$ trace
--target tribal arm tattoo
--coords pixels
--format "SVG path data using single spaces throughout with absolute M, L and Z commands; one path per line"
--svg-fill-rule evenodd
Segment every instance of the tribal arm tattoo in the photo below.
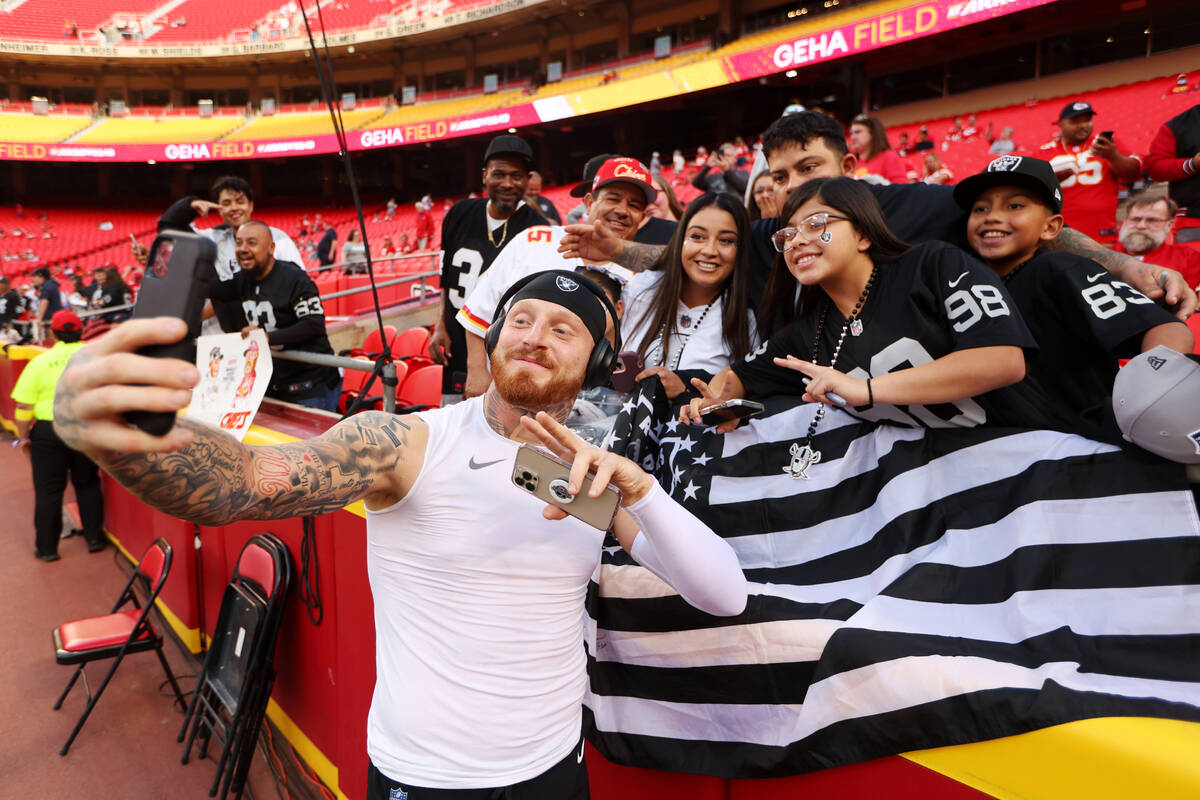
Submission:
M 101 466 L 140 499 L 167 514 L 204 525 L 217 526 L 240 520 L 262 520 L 331 513 L 374 492 L 394 491 L 394 474 L 406 456 L 411 428 L 402 418 L 383 412 L 365 412 L 344 421 L 315 439 L 267 447 L 249 447 L 217 429 L 182 418 L 176 422 L 192 430 L 195 439 L 185 448 L 171 453 L 148 454 L 100 453 L 97 459 Z

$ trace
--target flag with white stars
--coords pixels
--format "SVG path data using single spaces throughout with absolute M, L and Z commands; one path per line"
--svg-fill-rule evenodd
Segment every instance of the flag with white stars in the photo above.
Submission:
M 652 380 L 644 382 L 618 416 L 607 445 L 650 471 L 677 502 L 731 543 L 752 587 L 746 611 L 737 618 L 712 618 L 689 605 L 611 540 L 588 596 L 587 646 L 589 683 L 584 709 L 588 739 L 607 757 L 622 764 L 735 778 L 785 776 L 917 749 L 982 740 L 1092 716 L 1157 716 L 1200 721 L 1200 518 L 1182 467 L 1112 446 L 1056 432 L 989 428 L 934 430 L 878 425 L 830 408 L 811 445 L 822 454 L 801 480 L 789 472 L 792 445 L 803 439 L 815 408 L 792 397 L 769 398 L 764 412 L 726 436 L 677 422 L 677 413 Z

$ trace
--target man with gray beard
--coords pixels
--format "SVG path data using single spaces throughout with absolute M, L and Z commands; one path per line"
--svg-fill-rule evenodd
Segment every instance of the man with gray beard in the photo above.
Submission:
M 1196 287 L 1200 282 L 1200 253 L 1190 248 L 1168 242 L 1179 207 L 1174 200 L 1166 196 L 1147 196 L 1143 194 L 1133 197 L 1119 233 L 1119 244 L 1113 248 L 1119 252 L 1123 252 L 1145 262 L 1175 269 L 1182 273 L 1189 286 Z

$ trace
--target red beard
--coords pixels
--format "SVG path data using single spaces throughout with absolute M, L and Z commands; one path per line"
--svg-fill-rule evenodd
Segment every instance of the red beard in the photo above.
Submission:
M 521 351 L 496 351 L 490 357 L 493 380 L 500 397 L 508 403 L 519 408 L 532 409 L 542 409 L 573 402 L 582 387 L 583 375 L 575 377 L 565 374 L 563 369 L 539 355 Z M 511 361 L 517 357 L 534 360 L 551 371 L 539 381 L 531 380 L 528 375 L 521 375 Z

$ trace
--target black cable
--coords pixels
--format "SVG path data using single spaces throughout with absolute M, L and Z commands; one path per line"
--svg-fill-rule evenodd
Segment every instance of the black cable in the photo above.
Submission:
M 300 583 L 298 591 L 300 601 L 305 607 L 311 623 L 315 626 L 319 626 L 323 618 L 323 610 L 319 590 L 319 563 L 315 538 L 315 525 L 312 517 L 306 516 L 302 518 L 303 531 L 301 544 L 300 567 Z
M 381 370 L 383 364 L 392 362 L 391 345 L 384 333 L 384 325 L 363 210 L 341 116 L 341 102 L 337 95 L 337 86 L 327 40 L 321 4 L 316 5 L 321 31 L 325 60 L 323 65 L 315 40 L 304 2 L 300 6 L 310 46 L 310 51 L 320 81 L 322 93 L 328 107 L 339 148 L 339 156 L 342 160 L 358 219 L 360 235 L 363 241 L 367 270 L 379 332 L 383 349 L 375 368 L 363 391 L 353 405 L 353 411 L 357 412 L 362 397 Z M 351 415 L 349 408 L 343 419 Z

